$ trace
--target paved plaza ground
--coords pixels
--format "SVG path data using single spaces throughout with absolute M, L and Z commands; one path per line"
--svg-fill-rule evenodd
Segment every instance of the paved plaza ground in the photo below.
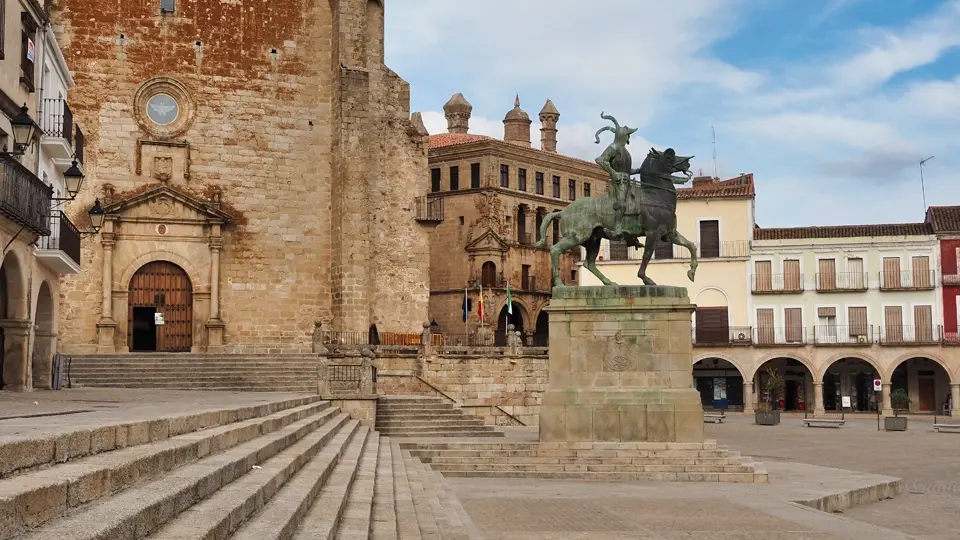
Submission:
M 842 429 L 801 428 L 800 416 L 784 415 L 780 426 L 766 427 L 753 425 L 751 416 L 731 415 L 725 424 L 704 426 L 708 437 L 763 462 L 770 474 L 770 484 L 646 483 L 605 483 L 551 480 L 447 478 L 473 522 L 477 540 L 646 540 L 650 539 L 757 540 L 894 540 L 909 539 L 944 540 L 960 538 L 960 434 L 932 433 L 932 417 L 911 417 L 910 430 L 904 433 L 877 432 L 875 417 L 850 417 Z M 24 394 L 0 393 L 0 442 L 98 426 L 107 423 L 154 418 L 225 407 L 253 405 L 289 397 L 293 394 L 84 389 Z M 887 480 L 890 475 L 904 479 L 907 493 L 893 499 L 831 515 L 792 502 Z M 534 430 L 510 429 L 504 441 L 534 439 Z

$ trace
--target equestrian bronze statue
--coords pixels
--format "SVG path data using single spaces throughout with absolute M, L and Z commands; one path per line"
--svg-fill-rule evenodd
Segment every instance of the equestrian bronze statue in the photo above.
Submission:
M 645 285 L 657 285 L 645 272 L 658 243 L 664 242 L 685 247 L 690 253 L 691 261 L 687 276 L 693 282 L 698 264 L 695 244 L 676 231 L 676 185 L 686 183 L 693 176 L 689 169 L 692 156 L 677 156 L 671 148 L 661 152 L 651 148 L 639 169 L 632 168 L 632 158 L 626 146 L 636 129 L 620 125 L 614 117 L 601 113 L 601 118 L 611 121 L 614 125 L 601 128 L 596 135 L 596 144 L 600 143 L 599 135 L 605 131 L 614 132 L 614 140 L 596 161 L 610 175 L 610 188 L 601 197 L 582 197 L 572 202 L 563 210 L 547 214 L 541 224 L 539 247 L 545 247 L 548 226 L 555 219 L 560 219 L 561 239 L 550 247 L 554 287 L 564 287 L 560 274 L 559 257 L 565 251 L 582 246 L 587 250 L 583 265 L 605 285 L 616 285 L 598 270 L 595 263 L 598 256 L 602 239 L 626 241 L 628 245 L 645 248 L 638 275 Z M 639 183 L 630 178 L 636 174 L 640 176 Z M 638 240 L 642 235 L 645 239 L 642 245 Z M 678 172 L 685 176 L 672 176 Z

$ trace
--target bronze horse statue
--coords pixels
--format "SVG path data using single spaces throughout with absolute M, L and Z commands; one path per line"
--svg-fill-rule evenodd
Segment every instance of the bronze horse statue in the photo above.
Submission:
M 645 272 L 658 243 L 662 241 L 685 247 L 690 253 L 691 261 L 687 276 L 693 282 L 698 264 L 695 244 L 684 237 L 676 230 L 676 185 L 686 183 L 692 175 L 689 169 L 692 156 L 677 156 L 672 148 L 661 152 L 651 149 L 639 169 L 632 169 L 631 157 L 624 147 L 629 143 L 629 135 L 637 130 L 619 126 L 614 118 L 602 114 L 602 118 L 614 121 L 615 128 L 604 128 L 597 133 L 607 130 L 615 132 L 615 140 L 597 161 L 611 176 L 611 189 L 601 197 L 586 197 L 575 200 L 563 210 L 547 214 L 541 224 L 539 247 L 545 247 L 548 226 L 555 219 L 560 219 L 561 240 L 551 247 L 552 272 L 554 287 L 564 286 L 560 276 L 559 258 L 561 253 L 582 245 L 586 250 L 584 266 L 605 285 L 616 285 L 598 270 L 595 263 L 599 253 L 601 239 L 626 240 L 629 245 L 640 246 L 637 237 L 645 236 L 643 256 L 638 275 L 645 285 L 657 285 Z M 630 180 L 630 174 L 640 174 L 640 183 Z M 673 173 L 683 173 L 684 177 L 675 177 Z

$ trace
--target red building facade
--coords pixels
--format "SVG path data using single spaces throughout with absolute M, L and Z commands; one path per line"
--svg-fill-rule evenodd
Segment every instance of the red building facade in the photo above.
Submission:
M 943 323 L 944 339 L 948 341 L 960 341 L 960 334 L 958 334 L 958 312 L 960 312 L 960 206 L 937 206 L 928 208 L 926 220 L 931 226 L 938 238 L 940 250 L 939 264 L 940 276 L 942 281 L 943 307 Z

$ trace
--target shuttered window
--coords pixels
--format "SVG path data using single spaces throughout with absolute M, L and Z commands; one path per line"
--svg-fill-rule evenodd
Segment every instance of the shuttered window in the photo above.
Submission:
M 929 257 L 925 256 L 914 256 L 912 259 L 912 280 L 913 287 L 920 288 L 932 288 L 932 282 Z
M 848 310 L 848 325 L 850 329 L 850 337 L 868 336 L 869 332 L 867 321 L 867 307 L 850 307 Z
M 902 308 L 899 306 L 885 306 L 884 311 L 884 325 L 885 341 L 889 343 L 903 343 Z
M 704 258 L 713 258 L 720 257 L 719 221 L 715 220 L 700 221 L 700 256 Z
M 798 291 L 802 289 L 801 282 L 800 261 L 796 259 L 788 259 L 783 261 L 784 274 L 783 278 L 784 282 L 783 286 L 783 290 L 788 291 Z
M 851 258 L 847 260 L 847 270 L 848 274 L 847 284 L 847 288 L 858 290 L 866 288 L 863 260 L 862 258 Z
M 926 343 L 934 342 L 933 320 L 932 306 L 928 305 L 918 305 L 914 307 L 914 328 L 915 338 L 917 342 Z
M 818 277 L 819 289 L 827 291 L 836 290 L 837 288 L 837 280 L 835 259 L 820 259 L 818 262 Z
M 674 257 L 673 252 L 673 243 L 665 241 L 660 241 L 654 249 L 654 258 L 660 260 L 671 259 Z
M 773 344 L 775 335 L 774 320 L 774 309 L 770 308 L 759 308 L 756 313 L 757 339 L 757 344 Z
M 900 266 L 900 259 L 897 257 L 883 257 L 883 268 L 882 287 L 886 289 L 897 289 L 901 287 Z
M 626 241 L 622 240 L 611 240 L 609 243 L 609 256 L 611 261 L 623 261 L 628 260 L 628 247 Z
M 727 307 L 697 307 L 695 316 L 696 318 L 696 343 L 707 344 L 715 344 L 728 343 L 730 340 L 730 335 L 728 323 L 728 312 Z
M 785 330 L 786 342 L 793 343 L 803 342 L 802 308 L 787 308 L 784 310 L 785 326 Z
M 479 163 L 471 163 L 471 188 L 479 188 L 481 183 L 481 169 Z
M 755 261 L 754 291 L 768 292 L 773 290 L 772 283 L 772 265 L 771 261 Z

